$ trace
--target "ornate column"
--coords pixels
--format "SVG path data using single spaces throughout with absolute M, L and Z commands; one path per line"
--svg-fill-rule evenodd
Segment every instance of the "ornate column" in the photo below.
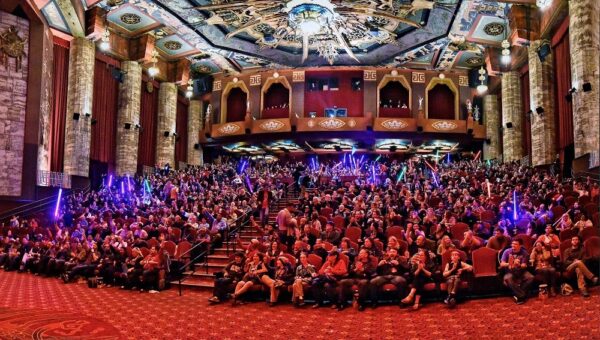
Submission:
M 187 159 L 187 163 L 190 165 L 202 165 L 203 163 L 202 156 L 203 158 L 203 151 L 200 145 L 198 144 L 200 133 L 202 129 L 202 101 L 198 100 L 191 100 L 188 109 L 188 136 Z
M 600 2 L 596 0 L 569 0 L 569 30 L 571 61 L 572 85 L 578 90 L 573 95 L 572 103 L 573 107 L 574 141 L 576 159 L 588 153 L 598 152 L 600 138 L 599 137 L 600 99 L 599 93 L 600 89 L 600 61 L 598 57 L 600 49 Z M 590 83 L 591 91 L 583 92 L 584 83 Z
M 84 38 L 76 38 L 71 41 L 70 49 L 68 83 L 67 106 L 67 112 L 65 132 L 64 161 L 64 172 L 68 174 L 85 177 L 89 177 L 89 168 L 91 133 L 91 121 L 94 79 L 95 47 L 94 43 Z
M 486 134 L 488 142 L 484 143 L 483 156 L 485 160 L 496 159 L 499 157 L 499 145 L 500 141 L 499 130 L 499 114 L 498 99 L 496 95 L 486 95 L 483 99 L 484 123 L 486 130 Z
M 176 130 L 177 87 L 175 83 L 165 83 L 160 83 L 159 93 L 157 134 L 156 157 L 156 163 L 161 167 L 168 163 L 170 164 L 171 168 L 175 168 L 175 137 L 173 134 Z
M 125 61 L 121 63 L 123 74 L 123 81 L 119 86 L 119 102 L 117 124 L 116 157 L 116 171 L 119 176 L 127 174 L 134 175 L 137 170 L 137 159 L 138 151 L 141 96 L 142 68 L 138 62 L 134 61 Z
M 531 116 L 531 135 L 532 145 L 531 164 L 534 166 L 552 164 L 555 158 L 556 148 L 555 133 L 556 135 L 554 96 L 553 59 L 553 55 L 547 55 L 543 63 L 539 57 L 537 51 L 542 44 L 542 42 L 538 40 L 532 42 L 528 52 L 530 91 L 530 108 L 533 112 Z M 543 108 L 544 112 L 540 114 L 535 111 L 539 107 Z
M 502 110 L 503 144 L 503 161 L 508 162 L 516 160 L 520 160 L 523 156 L 522 149 L 521 116 L 520 112 L 522 108 L 521 97 L 521 87 L 519 75 L 517 71 L 503 73 L 501 82 L 502 96 Z

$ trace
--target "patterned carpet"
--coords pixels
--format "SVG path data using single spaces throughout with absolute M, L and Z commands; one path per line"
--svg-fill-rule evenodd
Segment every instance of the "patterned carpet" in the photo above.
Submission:
M 181 298 L 175 289 L 154 294 L 125 291 L 114 288 L 89 289 L 85 284 L 64 284 L 57 279 L 41 278 L 32 275 L 0 272 L 0 339 L 266 339 L 297 339 L 310 337 L 314 339 L 456 339 L 535 338 L 570 339 L 600 339 L 600 288 L 591 289 L 592 297 L 585 300 L 578 294 L 568 297 L 550 298 L 546 303 L 534 298 L 519 307 L 508 297 L 467 301 L 454 310 L 448 310 L 440 303 L 432 303 L 415 312 L 395 306 L 382 306 L 375 310 L 368 309 L 361 313 L 352 309 L 339 312 L 326 308 L 315 310 L 308 308 L 298 310 L 287 304 L 270 308 L 265 303 L 254 303 L 233 307 L 229 304 L 210 306 L 206 303 L 209 293 L 186 290 Z

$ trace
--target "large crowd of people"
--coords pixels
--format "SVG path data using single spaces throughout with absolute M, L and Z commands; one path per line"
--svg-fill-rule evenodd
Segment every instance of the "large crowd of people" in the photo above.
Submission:
M 163 288 L 168 276 L 181 265 L 198 259 L 220 246 L 241 218 L 249 217 L 248 229 L 258 235 L 247 244 L 238 238 L 239 250 L 222 272 L 215 275 L 215 288 L 210 303 L 218 303 L 230 299 L 235 304 L 244 302 L 249 293 L 267 294 L 270 306 L 280 302 L 287 296 L 298 306 L 305 305 L 305 297 L 319 307 L 327 304 L 343 310 L 351 300 L 360 310 L 390 299 L 418 310 L 429 293 L 444 291 L 444 302 L 453 307 L 466 287 L 476 285 L 477 256 L 485 248 L 496 252 L 499 279 L 520 305 L 537 289 L 555 296 L 564 282 L 576 285 L 583 296 L 590 296 L 587 287 L 598 283 L 598 199 L 600 192 L 597 181 L 561 181 L 547 171 L 510 163 L 483 162 L 476 160 L 435 161 L 431 158 L 411 158 L 403 161 L 380 157 L 344 155 L 337 161 L 320 162 L 314 157 L 302 162 L 222 159 L 213 163 L 176 171 L 165 167 L 145 176 L 127 177 L 106 176 L 100 189 L 69 195 L 59 206 L 59 214 L 47 219 L 23 219 L 16 216 L 3 226 L 0 242 L 0 264 L 4 269 L 58 277 L 68 283 L 81 278 L 101 278 L 100 284 L 120 286 L 125 289 L 156 290 Z M 275 221 L 269 219 L 274 202 L 285 200 L 288 205 L 277 213 Z

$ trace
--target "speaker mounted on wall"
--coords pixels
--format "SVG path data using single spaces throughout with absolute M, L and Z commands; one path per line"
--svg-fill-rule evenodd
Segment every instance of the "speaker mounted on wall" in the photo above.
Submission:
M 506 128 L 513 128 L 513 123 L 511 122 L 507 122 L 506 124 Z

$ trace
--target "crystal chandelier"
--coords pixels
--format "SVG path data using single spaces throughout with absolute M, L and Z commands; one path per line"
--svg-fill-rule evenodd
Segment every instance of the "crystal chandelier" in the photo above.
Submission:
M 151 59 L 152 65 L 148 70 L 148 72 L 149 76 L 153 78 L 154 77 L 159 74 L 160 71 L 156 65 L 156 64 L 158 60 L 158 52 L 155 50 L 153 50 L 151 56 L 152 56 Z
M 189 79 L 187 83 L 188 85 L 186 89 L 185 97 L 190 98 L 193 96 L 193 80 L 191 79 Z
M 100 50 L 104 51 L 108 51 L 110 48 L 110 33 L 108 29 L 109 28 L 106 28 L 102 35 L 100 44 L 99 45 Z
M 509 64 L 511 61 L 510 49 L 510 44 L 508 40 L 503 40 L 502 44 L 501 45 L 503 49 L 502 48 L 502 53 L 501 62 L 504 64 Z

